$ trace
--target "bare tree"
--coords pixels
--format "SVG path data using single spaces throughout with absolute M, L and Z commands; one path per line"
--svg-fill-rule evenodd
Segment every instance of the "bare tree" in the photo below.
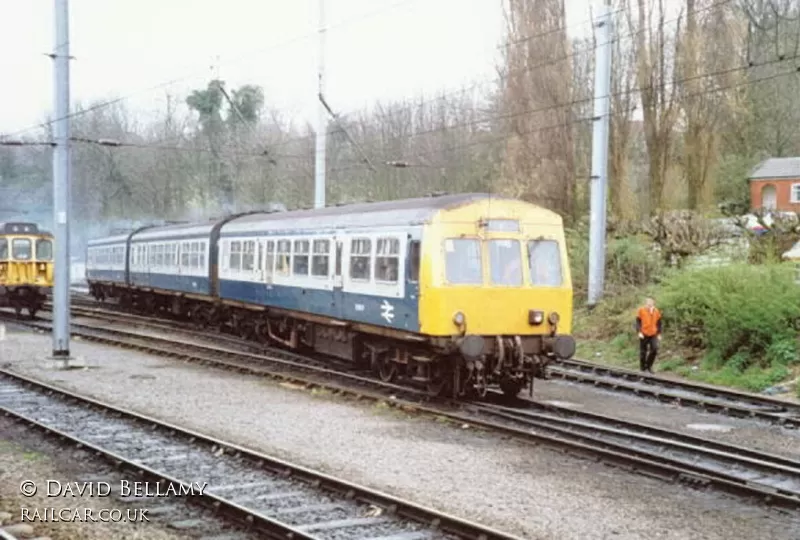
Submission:
M 611 211 L 619 218 L 630 219 L 634 214 L 634 200 L 629 178 L 629 171 L 633 114 L 636 107 L 635 83 L 636 79 L 636 52 L 629 39 L 614 39 L 611 87 L 610 147 L 610 161 L 609 190 Z M 630 0 L 616 0 L 614 6 L 619 13 L 615 21 L 615 32 L 617 36 L 632 35 L 630 19 L 627 15 L 630 11 Z
M 662 208 L 665 183 L 672 153 L 673 139 L 672 133 L 677 121 L 679 110 L 677 75 L 678 71 L 675 67 L 675 60 L 680 56 L 681 44 L 680 38 L 682 15 L 677 18 L 675 31 L 671 31 L 666 21 L 665 0 L 637 0 L 637 14 L 638 24 L 634 26 L 632 9 L 628 11 L 629 25 L 635 30 L 635 43 L 637 63 L 637 76 L 642 106 L 645 137 L 648 155 L 648 172 L 649 182 L 648 213 L 653 213 Z M 654 10 L 656 19 L 654 23 Z
M 683 134 L 685 171 L 688 190 L 687 207 L 694 210 L 702 207 L 710 194 L 712 173 L 718 159 L 719 127 L 723 117 L 730 114 L 734 105 L 735 94 L 728 89 L 741 74 L 732 69 L 740 63 L 737 52 L 742 42 L 742 34 L 732 7 L 726 4 L 712 3 L 713 0 L 686 0 L 686 29 L 680 62 L 681 84 L 681 103 L 685 121 L 685 129 Z M 718 73 L 714 76 L 707 76 L 706 73 Z
M 508 0 L 505 10 L 508 43 L 505 48 L 505 61 L 502 94 L 506 128 L 508 134 L 500 188 L 508 194 L 535 202 L 567 215 L 573 214 L 575 176 L 574 153 L 574 117 L 571 105 L 573 98 L 570 44 L 566 34 L 564 0 Z

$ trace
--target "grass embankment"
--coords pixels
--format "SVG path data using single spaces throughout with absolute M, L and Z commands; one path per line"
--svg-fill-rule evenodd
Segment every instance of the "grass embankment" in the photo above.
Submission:
M 794 266 L 786 264 L 757 265 L 739 264 L 718 267 L 663 270 L 646 245 L 634 239 L 611 241 L 608 251 L 607 291 L 602 303 L 590 313 L 583 305 L 586 299 L 576 296 L 575 331 L 579 346 L 576 356 L 600 363 L 638 369 L 638 340 L 635 330 L 635 313 L 646 295 L 653 295 L 663 314 L 665 330 L 654 371 L 671 372 L 693 380 L 758 392 L 780 383 L 793 382 L 796 395 L 800 398 L 800 363 L 797 330 L 800 326 L 800 286 L 794 284 Z M 574 267 L 577 287 L 582 278 L 581 257 L 577 256 Z

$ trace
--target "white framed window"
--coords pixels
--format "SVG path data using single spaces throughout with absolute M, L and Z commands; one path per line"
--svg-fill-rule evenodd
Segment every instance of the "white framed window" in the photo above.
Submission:
M 294 240 L 293 265 L 293 275 L 300 276 L 307 276 L 309 273 L 309 240 Z
M 800 203 L 800 183 L 794 183 L 791 187 L 791 193 L 790 195 L 791 203 L 797 204 Z
M 370 281 L 371 277 L 371 239 L 367 238 L 357 238 L 351 240 L 350 263 L 350 280 Z
M 398 239 L 394 238 L 378 238 L 376 248 L 375 271 L 375 277 L 376 281 L 391 283 L 395 283 L 398 281 L 400 244 Z
M 272 277 L 275 264 L 275 241 L 269 240 L 266 245 L 265 276 L 268 279 Z
M 290 275 L 291 241 L 289 240 L 279 240 L 277 243 L 277 250 L 276 255 L 277 259 L 275 269 L 275 275 L 286 276 Z
M 313 240 L 313 253 L 311 274 L 316 277 L 322 277 L 327 278 L 329 273 L 329 261 L 330 241 L 326 239 Z

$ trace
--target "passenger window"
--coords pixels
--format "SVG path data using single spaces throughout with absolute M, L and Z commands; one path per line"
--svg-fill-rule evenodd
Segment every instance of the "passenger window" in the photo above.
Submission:
M 507 239 L 497 239 L 488 241 L 489 253 L 489 258 L 491 273 L 491 283 L 494 285 L 513 286 L 522 286 L 522 264 L 519 241 Z
M 289 275 L 290 270 L 291 242 L 288 240 L 279 240 L 277 246 L 276 274 L 283 275 Z
M 369 281 L 371 274 L 371 267 L 370 263 L 371 257 L 371 243 L 370 239 L 352 239 L 351 244 L 350 269 L 350 278 L 356 280 Z
M 202 242 L 199 242 L 200 253 L 199 260 L 199 268 L 204 269 L 206 266 L 207 259 L 206 248 L 206 243 Z
M 335 273 L 336 276 L 342 276 L 342 247 L 343 247 L 341 242 L 337 242 L 336 247 Z
M 309 273 L 309 240 L 296 240 L 294 243 L 293 274 L 300 276 L 307 276 Z
M 231 244 L 230 261 L 229 268 L 234 271 L 240 270 L 241 266 L 241 253 L 242 249 L 240 241 L 232 241 Z M 193 252 L 193 260 L 196 260 L 195 257 L 196 256 Z M 193 246 L 194 249 L 194 243 Z
M 190 243 L 181 243 L 181 267 L 186 268 L 190 268 L 190 254 L 189 249 Z
M 254 268 L 254 263 L 255 241 L 245 241 L 243 243 L 242 270 L 252 272 Z
M 445 242 L 445 260 L 446 280 L 452 284 L 479 284 L 483 283 L 482 274 L 481 248 L 479 240 L 467 239 L 447 239 Z
M 318 277 L 327 277 L 329 272 L 329 250 L 330 244 L 329 240 L 314 240 L 313 245 L 312 270 L 312 275 Z
M 536 240 L 528 242 L 528 254 L 531 284 L 535 286 L 552 287 L 560 287 L 563 283 L 563 279 L 561 263 L 561 257 L 558 242 L 551 240 Z
M 265 268 L 267 277 L 271 277 L 273 273 L 274 264 L 275 256 L 275 242 L 271 240 L 267 242 Z
M 398 281 L 399 263 L 399 240 L 392 238 L 378 239 L 376 247 L 376 268 L 375 273 L 376 281 L 395 283 Z
M 412 282 L 419 282 L 420 262 L 420 250 L 421 246 L 420 241 L 414 241 L 409 242 L 408 269 L 408 279 Z
M 7 260 L 8 258 L 8 243 L 7 239 L 3 238 L 0 238 L 0 260 Z
M 196 270 L 199 266 L 199 255 L 198 253 L 199 249 L 198 242 L 191 242 L 188 244 L 189 258 L 189 267 Z
M 263 269 L 264 246 L 264 242 L 261 240 L 257 240 L 257 248 L 256 267 L 258 271 L 262 271 Z

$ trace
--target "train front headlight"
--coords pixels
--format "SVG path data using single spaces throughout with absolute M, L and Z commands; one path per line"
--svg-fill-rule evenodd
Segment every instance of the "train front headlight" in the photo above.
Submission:
M 536 310 L 529 310 L 529 325 L 539 325 L 543 323 L 544 319 L 544 312 Z
M 454 324 L 455 324 L 460 327 L 464 325 L 465 321 L 465 315 L 461 312 L 459 311 L 454 314 L 453 319 Z
M 548 322 L 552 325 L 557 325 L 560 320 L 560 316 L 557 312 L 553 312 L 549 314 L 548 318 Z

